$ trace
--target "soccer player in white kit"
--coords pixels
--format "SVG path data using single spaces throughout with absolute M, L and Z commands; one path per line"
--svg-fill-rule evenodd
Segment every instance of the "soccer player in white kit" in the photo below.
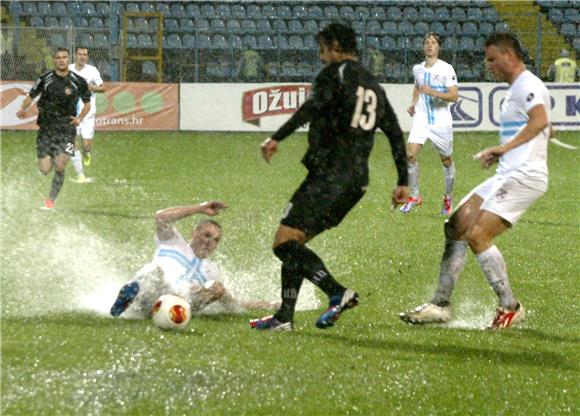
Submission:
M 214 216 L 228 206 L 220 201 L 211 201 L 200 204 L 168 208 L 158 211 L 155 216 L 156 226 L 156 250 L 152 261 L 139 270 L 131 281 L 123 285 L 110 311 L 111 315 L 117 317 L 127 311 L 134 316 L 145 318 L 151 316 L 151 309 L 156 300 L 163 294 L 173 294 L 187 300 L 193 311 L 201 310 L 210 303 L 218 301 L 224 306 L 233 307 L 262 309 L 275 307 L 276 303 L 262 302 L 237 302 L 219 280 L 219 267 L 207 258 L 214 252 L 222 237 L 222 230 L 219 224 L 211 220 L 204 220 L 193 228 L 191 242 L 187 242 L 174 226 L 174 222 L 198 213 Z
M 443 166 L 445 185 L 441 215 L 449 215 L 452 210 L 452 195 L 455 178 L 455 167 L 452 159 L 453 143 L 452 117 L 449 106 L 458 99 L 458 86 L 457 77 L 452 66 L 443 60 L 438 59 L 441 43 L 441 37 L 433 32 L 425 34 L 423 44 L 425 57 L 425 61 L 413 67 L 413 74 L 415 82 L 411 105 L 407 111 L 415 119 L 408 139 L 407 148 L 410 196 L 406 204 L 401 207 L 400 212 L 409 213 L 414 207 L 422 204 L 422 197 L 419 190 L 419 167 L 417 156 L 427 140 L 431 141 L 434 149 L 439 153 Z
M 501 253 L 492 240 L 514 225 L 529 207 L 546 192 L 548 183 L 547 160 L 547 145 L 551 133 L 550 120 L 550 96 L 543 82 L 525 68 L 523 61 L 524 54 L 517 37 L 506 33 L 494 33 L 487 40 L 485 46 L 486 62 L 497 80 L 509 82 L 510 87 L 501 107 L 500 145 L 488 148 L 475 155 L 485 169 L 497 162 L 496 174 L 472 190 L 460 203 L 457 209 L 445 224 L 446 243 L 440 266 L 438 289 L 430 302 L 400 315 L 401 319 L 412 324 L 447 322 L 451 317 L 450 298 L 456 281 L 465 264 L 468 244 L 475 255 L 486 277 L 499 299 L 499 306 L 490 327 L 494 329 L 504 329 L 525 319 L 525 311 L 522 305 L 514 296 L 508 279 L 505 262 Z
M 85 183 L 91 180 L 84 175 L 83 162 L 88 167 L 91 162 L 91 151 L 95 128 L 96 104 L 96 98 L 95 93 L 101 93 L 105 91 L 102 78 L 98 70 L 95 66 L 88 64 L 89 55 L 87 47 L 79 46 L 75 52 L 75 63 L 69 65 L 69 70 L 81 76 L 86 80 L 91 92 L 91 107 L 89 113 L 77 128 L 77 143 L 75 151 L 72 158 L 73 166 L 77 174 L 77 183 Z M 81 145 L 80 140 L 82 140 L 82 159 L 80 149 Z

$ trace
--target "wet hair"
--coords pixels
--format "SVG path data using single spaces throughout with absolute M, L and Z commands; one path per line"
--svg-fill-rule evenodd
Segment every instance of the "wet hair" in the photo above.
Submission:
M 76 45 L 75 52 L 75 53 L 82 49 L 84 49 L 88 51 L 88 47 L 81 45 L 77 46 Z
M 198 223 L 195 228 L 196 230 L 202 227 L 203 225 L 208 224 L 212 224 L 219 228 L 219 229 L 223 231 L 222 226 L 217 222 L 213 220 L 209 219 L 205 219 Z
M 64 47 L 57 47 L 54 51 L 52 55 L 53 59 L 55 57 L 58 52 L 67 52 L 67 53 L 70 57 L 70 53 L 69 49 L 68 49 Z
M 438 33 L 434 32 L 430 32 L 426 33 L 423 40 L 423 45 L 429 37 L 433 37 L 436 41 L 438 43 L 439 47 L 441 47 L 443 42 L 441 37 Z
M 511 49 L 516 55 L 520 60 L 524 61 L 525 55 L 523 48 L 518 38 L 514 34 L 508 33 L 495 32 L 490 35 L 487 39 L 485 43 L 486 48 L 490 46 L 495 46 L 503 52 L 505 53 L 507 49 Z
M 338 43 L 344 53 L 351 53 L 358 54 L 356 38 L 356 34 L 352 28 L 342 23 L 334 22 L 328 25 L 317 34 L 318 41 L 328 46 L 332 45 L 335 40 Z

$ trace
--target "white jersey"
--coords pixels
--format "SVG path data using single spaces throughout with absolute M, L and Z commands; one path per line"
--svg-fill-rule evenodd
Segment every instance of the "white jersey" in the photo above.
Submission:
M 435 64 L 428 68 L 425 65 L 425 61 L 413 67 L 413 75 L 416 87 L 420 89 L 423 85 L 427 85 L 433 89 L 440 92 L 448 92 L 449 87 L 458 85 L 456 73 L 451 65 L 442 60 L 437 60 Z M 440 99 L 420 93 L 419 100 L 415 108 L 414 123 L 418 123 L 429 126 L 434 125 L 441 127 L 452 127 L 453 121 L 450 110 L 451 102 Z
M 526 70 L 512 83 L 501 105 L 501 116 L 500 141 L 502 145 L 514 139 L 523 128 L 527 125 L 529 117 L 527 113 L 534 107 L 538 105 L 543 105 L 550 122 L 550 98 L 547 88 L 540 79 L 530 72 Z M 540 190 L 545 190 L 547 186 L 547 151 L 549 135 L 549 128 L 547 127 L 535 137 L 527 142 L 516 147 L 501 156 L 498 162 L 496 173 L 503 176 L 507 175 L 524 181 L 530 186 Z
M 190 292 L 192 288 L 200 287 L 208 282 L 219 278 L 219 270 L 216 264 L 209 260 L 196 257 L 191 247 L 177 230 L 173 227 L 174 235 L 171 239 L 162 241 L 156 238 L 156 249 L 152 263 L 163 271 L 165 282 L 173 289 L 174 293 L 184 295 Z
M 98 86 L 102 85 L 103 83 L 100 73 L 96 67 L 88 64 L 85 64 L 81 70 L 76 70 L 76 64 L 69 64 L 69 70 L 81 76 L 86 80 L 87 84 L 94 84 Z M 91 98 L 90 102 L 91 108 L 89 114 L 94 114 L 96 111 L 96 96 L 94 92 L 91 92 Z M 79 103 L 80 107 L 78 112 L 83 105 Z

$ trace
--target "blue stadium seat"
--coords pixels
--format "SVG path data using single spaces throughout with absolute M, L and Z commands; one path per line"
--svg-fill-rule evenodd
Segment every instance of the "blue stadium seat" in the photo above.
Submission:
M 487 7 L 483 9 L 483 20 L 489 22 L 494 23 L 498 21 L 499 20 L 499 16 L 496 9 L 493 7 Z
M 212 40 L 211 45 L 212 49 L 229 49 L 229 44 L 224 35 L 220 34 L 215 34 L 212 36 Z
M 255 32 L 256 30 L 256 25 L 254 21 L 246 19 L 241 21 L 241 26 L 242 32 Z
M 458 41 L 456 37 L 454 36 L 447 36 L 444 40 L 443 44 L 446 49 L 447 50 L 452 51 L 457 49 L 458 47 Z
M 232 18 L 242 19 L 246 18 L 246 12 L 245 7 L 241 4 L 232 4 L 230 9 Z
M 423 20 L 424 21 L 429 21 L 429 22 L 435 19 L 435 13 L 433 9 L 429 7 L 424 6 L 419 8 L 419 19 Z
M 447 7 L 438 7 L 435 11 L 435 19 L 436 19 L 440 21 L 447 21 L 451 18 L 450 17 L 449 11 Z
M 262 6 L 261 16 L 264 18 L 269 19 L 273 19 L 277 17 L 277 15 L 276 10 L 274 6 L 270 4 L 266 4 Z
M 504 22 L 497 22 L 495 26 L 495 31 L 498 32 L 509 32 L 510 30 L 510 29 L 508 24 Z
M 165 18 L 169 17 L 173 17 L 171 13 L 171 9 L 169 4 L 167 3 L 161 2 L 157 2 L 156 7 L 157 12 L 162 13 L 164 17 Z
M 487 39 L 487 37 L 485 36 L 480 36 L 475 39 L 475 46 L 477 51 L 483 51 L 484 49 L 485 43 Z
M 288 21 L 288 32 L 291 33 L 304 33 L 304 29 L 301 22 L 298 20 L 292 20 Z
M 314 35 L 306 35 L 303 37 L 303 41 L 305 49 L 310 50 L 317 50 L 319 47 L 318 43 Z
M 256 49 L 257 47 L 257 40 L 255 36 L 250 34 L 247 34 L 242 37 L 242 42 L 244 47 L 247 48 L 252 49 Z
M 91 17 L 89 20 L 89 27 L 96 28 L 104 28 L 105 26 L 103 20 L 99 17 Z
M 206 19 L 200 18 L 194 20 L 194 30 L 199 31 L 207 32 L 208 31 L 210 27 L 209 23 Z M 192 20 L 190 19 L 185 19 L 190 21 Z
M 184 5 L 180 3 L 175 3 L 170 6 L 170 15 L 173 17 L 181 18 L 187 16 Z
M 26 16 L 34 16 L 38 14 L 37 8 L 35 3 L 30 1 L 22 3 L 22 14 Z
M 137 36 L 138 47 L 141 48 L 153 48 L 155 45 L 155 43 L 149 34 L 144 34 L 142 33 Z
M 573 42 L 573 46 L 577 53 L 578 54 L 580 54 L 580 36 L 574 38 Z
M 277 36 L 276 34 L 276 42 L 278 49 L 283 50 L 287 50 L 290 48 L 289 43 L 289 42 L 286 36 L 282 34 L 278 34 Z
M 209 19 L 216 18 L 217 16 L 216 12 L 212 4 L 206 4 L 208 3 L 201 5 L 200 9 L 201 15 L 202 18 Z
M 306 33 L 318 33 L 319 29 L 318 28 L 318 24 L 315 20 L 311 19 L 308 20 L 304 21 L 304 25 L 303 25 L 305 34 Z
M 143 75 L 150 77 L 157 77 L 157 69 L 156 64 L 152 61 L 144 61 L 142 65 L 142 75 Z
M 424 36 L 417 36 L 413 38 L 412 37 L 410 49 L 415 52 L 418 52 L 423 51 L 424 40 Z
M 288 45 L 289 49 L 301 50 L 305 49 L 304 46 L 303 39 L 298 35 L 290 35 L 288 39 Z
M 238 35 L 231 35 L 229 39 L 230 46 L 234 49 L 240 50 L 243 49 L 243 45 L 241 37 Z
M 385 9 L 382 7 L 378 7 L 374 6 L 370 11 L 370 18 L 381 21 L 385 19 L 386 17 Z
M 365 6 L 357 6 L 355 10 L 355 16 L 356 18 L 364 21 L 369 19 L 370 17 L 370 13 L 369 9 Z
M 308 14 L 306 9 L 304 5 L 297 5 L 293 7 L 293 17 L 300 19 L 304 19 L 308 17 Z
M 453 20 L 453 21 L 448 22 L 446 25 L 446 35 L 453 35 L 458 34 L 462 32 L 462 28 L 459 22 Z
M 177 20 L 173 18 L 165 18 L 164 21 L 164 30 L 167 32 L 177 32 L 181 29 Z
M 52 4 L 52 11 L 53 15 L 58 16 L 63 16 L 68 14 L 68 11 L 65 4 L 62 2 L 56 2 Z
M 227 4 L 217 4 L 215 8 L 215 12 L 217 16 L 218 17 L 224 19 L 230 18 L 232 16 L 230 6 Z
M 272 32 L 272 28 L 268 20 L 264 19 L 261 19 L 256 21 L 256 30 L 259 32 L 264 32 L 268 33 Z
M 340 16 L 338 9 L 334 6 L 326 6 L 324 9 L 324 17 L 331 20 L 336 19 L 338 19 Z
M 575 7 L 569 7 L 569 8 L 564 9 L 564 21 L 567 22 L 572 23 L 576 23 L 580 22 L 580 16 L 577 8 L 574 8 L 580 6 L 576 4 Z
M 386 12 L 386 16 L 387 20 L 392 21 L 398 21 L 402 19 L 402 12 L 400 8 L 396 6 L 389 6 Z
M 134 30 L 137 32 L 149 32 L 150 30 L 149 22 L 145 18 L 141 17 L 139 17 L 134 20 Z
M 477 24 L 473 22 L 469 21 L 465 22 L 463 25 L 462 31 L 464 35 L 473 36 L 477 35 L 479 33 L 478 30 Z
M 190 18 L 183 18 L 179 19 L 179 25 L 180 31 L 185 32 L 194 32 L 195 30 L 195 26 L 194 21 Z
M 401 50 L 411 49 L 410 48 L 411 42 L 409 37 L 405 36 L 399 36 L 397 39 L 397 48 Z
M 286 61 L 282 63 L 281 71 L 281 75 L 286 78 L 291 79 L 295 78 L 299 74 L 297 70 L 296 65 L 292 62 Z
M 445 27 L 443 23 L 438 21 L 435 21 L 431 23 L 430 27 L 430 31 L 433 32 L 434 32 L 442 36 L 445 32 Z
M 99 15 L 96 8 L 94 4 L 89 2 L 87 2 L 81 4 L 81 15 L 86 17 L 90 17 Z
M 88 20 L 86 18 L 82 17 L 78 19 L 77 22 L 76 26 L 78 27 L 85 28 L 89 26 Z
M 254 4 L 250 4 L 246 6 L 246 16 L 250 19 L 262 18 L 261 7 L 255 4 Z
M 99 48 L 109 48 L 110 46 L 109 39 L 107 34 L 101 31 L 97 31 L 99 32 L 95 32 L 93 37 L 94 43 L 94 47 Z
M 155 11 L 155 7 L 152 3 L 146 2 L 145 2 L 141 4 L 141 12 L 148 13 L 154 13 Z
M 46 16 L 44 19 L 44 26 L 47 27 L 59 27 L 59 22 L 57 18 L 53 16 Z
M 126 12 L 141 12 L 140 7 L 138 3 L 128 2 L 130 3 L 124 3 L 124 8 Z M 69 6 L 75 2 L 68 2 Z
M 204 33 L 200 34 L 197 34 L 196 39 L 196 47 L 199 49 L 207 49 L 211 48 L 211 40 L 209 35 Z
M 414 29 L 414 33 L 422 35 L 424 35 L 430 31 L 430 27 L 428 23 L 424 21 L 419 21 L 415 24 Z
M 42 17 L 38 16 L 32 16 L 30 20 L 30 26 L 35 27 L 44 27 L 44 21 Z
M 76 45 L 81 46 L 87 47 L 88 48 L 92 48 L 94 45 L 94 38 L 92 34 L 90 33 L 83 32 L 77 34 L 76 43 Z
M 339 14 L 342 19 L 348 20 L 350 21 L 355 19 L 356 18 L 354 8 L 350 6 L 341 6 L 339 10 Z M 328 14 L 327 17 L 329 17 Z
M 137 35 L 132 33 L 128 33 L 127 36 L 127 47 L 130 48 L 137 48 L 138 46 Z
M 49 16 L 53 14 L 51 4 L 47 2 L 39 2 L 37 8 L 37 13 L 42 16 Z
M 404 20 L 399 23 L 398 28 L 399 34 L 406 36 L 410 35 L 415 33 L 414 26 L 412 25 L 414 24 L 409 21 Z
M 280 67 L 278 62 L 267 62 L 265 66 L 266 72 L 269 78 L 273 80 L 277 79 L 280 72 Z
M 397 22 L 389 20 L 385 20 L 383 24 L 383 32 L 387 34 L 394 34 L 394 35 L 398 34 L 398 27 Z
M 257 49 L 264 50 L 269 50 L 274 48 L 274 42 L 271 36 L 269 35 L 259 35 L 257 39 Z
M 418 10 L 414 7 L 408 6 L 403 9 L 403 19 L 409 21 L 414 22 L 418 20 L 419 19 L 419 15 Z
M 241 25 L 239 20 L 235 19 L 230 19 L 226 21 L 226 28 L 229 32 L 233 33 L 237 33 L 241 32 Z
M 397 49 L 397 41 L 391 36 L 387 35 L 382 37 L 381 42 L 382 48 L 386 49 L 388 51 L 393 51 Z M 391 23 L 395 23 L 393 22 L 388 22 Z
M 460 38 L 458 48 L 456 48 L 460 51 L 472 51 L 472 52 L 476 51 L 476 49 L 475 42 L 473 38 L 464 36 Z
M 308 9 L 308 15 L 310 18 L 317 19 L 322 19 L 324 16 L 323 10 L 319 6 L 315 5 L 316 6 L 310 6 Z
M 365 30 L 365 26 L 364 22 L 360 21 L 356 20 L 358 21 L 352 21 L 351 24 L 352 29 L 354 30 L 357 35 L 361 35 L 364 31 Z
M 280 33 L 284 33 L 288 32 L 288 27 L 286 21 L 281 19 L 277 19 L 273 21 L 273 25 L 272 27 L 275 33 L 276 32 Z
M 73 21 L 71 17 L 68 16 L 64 16 L 59 19 L 59 27 L 66 28 L 71 28 L 75 26 Z
M 563 23 L 560 28 L 560 32 L 562 36 L 568 37 L 572 37 L 576 36 L 576 25 L 573 23 Z
M 60 46 L 64 47 L 66 46 L 66 42 L 65 37 L 62 33 L 52 33 L 49 38 L 50 48 L 55 48 Z
M 564 19 L 562 11 L 556 8 L 551 8 L 548 12 L 548 16 L 549 20 L 555 23 L 561 23 Z
M 369 34 L 377 35 L 379 34 L 383 34 L 384 32 L 380 22 L 376 20 L 369 20 L 366 26 L 366 32 Z
M 185 10 L 185 15 L 190 18 L 192 19 L 199 18 L 203 17 L 198 4 L 191 4 L 191 3 L 186 5 Z
M 451 10 L 451 19 L 452 19 L 457 22 L 462 22 L 466 20 L 466 16 L 465 9 L 461 7 L 453 7 Z
M 494 32 L 494 27 L 491 23 L 487 22 L 483 22 L 479 24 L 479 33 L 486 36 Z
M 187 33 L 182 36 L 182 46 L 185 48 L 194 49 L 195 47 L 195 36 L 192 34 Z
M 221 19 L 212 19 L 210 22 L 210 29 L 213 31 L 225 31 L 226 27 L 225 21 Z
M 276 10 L 278 19 L 279 18 L 288 19 L 292 18 L 293 14 L 291 8 L 287 5 L 279 5 Z
M 473 22 L 480 22 L 483 18 L 483 14 L 480 8 L 478 7 L 468 7 L 466 15 L 466 19 Z
M 368 47 L 372 47 L 378 49 L 382 48 L 381 47 L 381 41 L 378 36 L 371 35 L 366 37 L 366 46 Z

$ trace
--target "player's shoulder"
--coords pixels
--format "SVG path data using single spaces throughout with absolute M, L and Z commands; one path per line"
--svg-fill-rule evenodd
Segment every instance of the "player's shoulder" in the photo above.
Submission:
M 421 61 L 423 62 L 418 63 L 414 65 L 413 64 L 412 70 L 415 74 L 416 71 L 424 70 L 425 68 L 425 61 Z
M 438 59 L 437 64 L 446 71 L 453 71 L 454 73 L 454 69 L 452 65 L 444 60 Z
M 521 78 L 516 80 L 513 86 L 515 91 L 526 91 L 535 89 L 542 90 L 548 90 L 543 81 L 530 71 L 526 70 L 525 72 L 521 74 Z

